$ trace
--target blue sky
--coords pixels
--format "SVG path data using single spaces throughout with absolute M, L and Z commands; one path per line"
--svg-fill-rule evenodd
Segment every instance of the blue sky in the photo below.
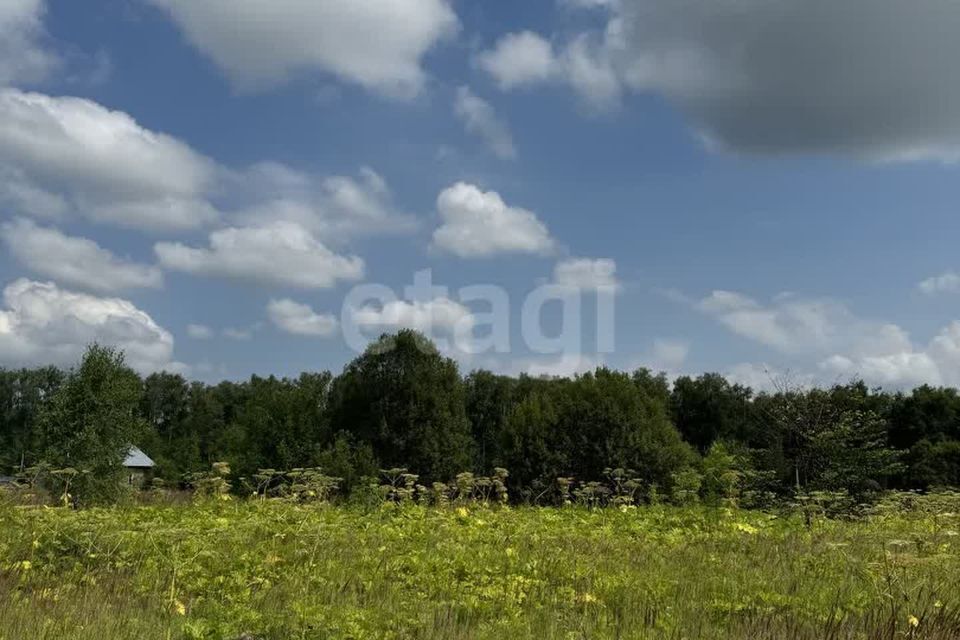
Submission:
M 478 307 L 457 297 L 459 287 L 492 283 L 508 292 L 510 350 L 473 354 L 449 348 L 464 369 L 569 374 L 603 363 L 622 368 L 648 366 L 675 374 L 717 371 L 760 387 L 787 370 L 804 381 L 829 382 L 858 376 L 889 387 L 960 383 L 957 173 L 960 156 L 960 80 L 952 62 L 960 52 L 960 6 L 925 0 L 908 12 L 897 3 L 764 1 L 552 0 L 483 3 L 449 0 L 90 0 L 0 0 L 0 288 L 0 366 L 70 364 L 91 339 L 118 345 L 141 372 L 169 369 L 207 380 L 341 368 L 356 352 L 344 337 L 342 322 L 360 322 L 366 334 L 412 325 L 442 338 L 474 322 Z M 550 283 L 582 298 L 583 328 L 561 353 L 536 353 L 524 343 L 520 309 L 529 292 Z M 609 294 L 615 301 L 615 349 L 597 353 L 594 305 Z M 396 303 L 349 306 L 351 290 L 373 282 L 396 291 Z M 403 290 L 425 268 L 449 293 L 411 300 Z M 559 302 L 544 307 L 543 325 L 558 331 Z

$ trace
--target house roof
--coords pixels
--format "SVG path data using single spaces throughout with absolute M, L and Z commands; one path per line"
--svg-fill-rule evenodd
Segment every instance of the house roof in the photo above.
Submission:
M 124 461 L 123 466 L 127 468 L 151 468 L 155 466 L 155 464 L 152 459 L 148 457 L 145 453 L 135 446 L 131 446 Z

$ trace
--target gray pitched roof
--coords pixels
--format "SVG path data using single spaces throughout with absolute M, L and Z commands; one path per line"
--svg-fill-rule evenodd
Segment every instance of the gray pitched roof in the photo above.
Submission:
M 151 468 L 155 466 L 154 462 L 145 453 L 135 446 L 131 446 L 124 461 L 123 466 L 129 468 Z

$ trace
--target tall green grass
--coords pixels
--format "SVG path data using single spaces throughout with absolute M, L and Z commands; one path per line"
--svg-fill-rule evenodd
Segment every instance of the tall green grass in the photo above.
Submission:
M 455 506 L 444 508 L 385 505 L 376 509 L 297 505 L 267 500 L 82 510 L 0 506 L 0 640 L 241 638 L 284 639 L 634 639 L 829 639 L 960 638 L 960 517 L 951 513 L 893 512 L 852 521 L 816 519 L 808 526 L 803 518 L 697 507 L 652 507 L 609 509 Z

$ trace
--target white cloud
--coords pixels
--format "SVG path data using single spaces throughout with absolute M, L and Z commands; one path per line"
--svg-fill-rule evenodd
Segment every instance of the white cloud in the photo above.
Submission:
M 119 258 L 88 239 L 68 236 L 53 228 L 41 227 L 26 219 L 19 219 L 0 225 L 0 232 L 10 254 L 30 270 L 69 286 L 75 286 L 100 292 L 112 292 L 126 289 L 163 287 L 162 273 L 157 267 L 139 264 Z
M 494 154 L 501 158 L 511 159 L 516 157 L 516 151 L 510 131 L 506 124 L 499 118 L 491 105 L 486 101 L 476 96 L 467 86 L 463 86 L 458 89 L 455 100 L 454 109 L 456 115 L 464 124 L 468 132 L 481 138 Z
M 941 331 L 925 345 L 914 343 L 906 331 L 894 324 L 859 318 L 840 302 L 782 294 L 766 305 L 734 292 L 717 291 L 695 304 L 698 309 L 716 318 L 731 331 L 788 355 L 801 365 L 812 365 L 821 372 L 821 382 L 832 383 L 841 378 L 861 378 L 870 383 L 896 388 L 907 388 L 922 384 L 960 384 L 960 322 L 955 322 Z M 738 373 L 741 380 L 761 378 L 759 370 L 747 372 L 748 365 L 743 365 Z
M 956 387 L 960 386 L 960 321 L 954 321 L 942 330 L 931 341 L 926 351 L 934 361 L 938 363 L 944 383 Z
M 619 102 L 622 91 L 622 84 L 606 49 L 602 43 L 595 42 L 589 35 L 581 35 L 570 42 L 562 53 L 561 62 L 566 79 L 581 98 L 593 107 L 602 110 L 611 108 Z
M 385 180 L 372 169 L 365 167 L 360 170 L 358 177 L 342 176 L 316 177 L 275 162 L 262 162 L 233 177 L 231 188 L 250 203 L 232 217 L 243 225 L 261 225 L 280 221 L 296 223 L 310 231 L 325 238 L 343 238 L 353 235 L 407 232 L 416 226 L 412 217 L 397 211 L 393 205 L 391 192 Z
M 474 319 L 470 310 L 465 306 L 446 297 L 438 297 L 428 301 L 412 301 L 392 300 L 379 307 L 368 305 L 351 310 L 352 321 L 359 326 L 391 329 L 402 328 L 411 328 L 427 333 L 437 330 L 452 332 L 465 331 L 473 327 Z
M 654 343 L 653 348 L 647 360 L 651 369 L 672 372 L 678 371 L 686 361 L 689 355 L 690 350 L 690 346 L 688 342 L 672 339 L 657 339 Z
M 42 20 L 46 9 L 44 0 L 3 0 L 0 4 L 0 86 L 18 83 L 32 83 L 42 81 L 59 66 L 60 62 L 57 56 L 44 45 L 45 35 Z
M 653 341 L 652 347 L 640 356 L 627 364 L 626 369 L 632 371 L 640 368 L 644 368 L 657 373 L 664 372 L 670 381 L 682 375 L 684 366 L 687 362 L 691 348 L 689 342 L 677 339 L 659 338 Z
M 553 283 L 564 288 L 584 291 L 589 290 L 604 290 L 612 292 L 617 290 L 620 286 L 616 277 L 616 264 L 614 260 L 606 258 L 569 258 L 559 262 L 554 266 Z
M 70 211 L 99 222 L 108 222 L 128 227 L 158 230 L 194 228 L 215 220 L 218 214 L 206 197 L 216 178 L 217 166 L 175 138 L 145 129 L 125 113 L 109 110 L 92 101 L 69 97 L 54 97 L 4 88 L 0 92 L 0 175 L 4 178 L 0 193 L 0 201 L 27 215 L 61 216 Z
M 947 293 L 951 294 L 960 292 L 960 274 L 953 272 L 947 272 L 940 275 L 928 278 L 919 283 L 918 288 L 924 293 L 928 295 L 933 295 L 941 293 Z
M 555 244 L 546 227 L 533 212 L 521 208 L 508 206 L 497 192 L 484 192 L 475 186 L 461 182 L 446 189 L 439 195 L 437 205 L 443 223 L 433 234 L 433 246 L 464 258 L 486 257 L 501 253 L 521 253 L 548 254 L 554 249 Z
M 554 79 L 560 71 L 559 66 L 551 42 L 538 34 L 528 31 L 504 35 L 493 48 L 480 54 L 477 59 L 477 64 L 495 79 L 501 89 L 508 90 L 527 85 L 543 83 Z
M 491 49 L 478 54 L 477 64 L 493 78 L 502 90 L 508 90 L 551 83 L 564 83 L 570 85 L 591 106 L 600 109 L 606 109 L 616 104 L 619 100 L 622 89 L 622 82 L 610 58 L 608 49 L 603 41 L 588 34 L 580 34 L 556 49 L 551 41 L 537 34 L 526 31 L 504 35 Z
M 148 231 L 179 231 L 199 228 L 226 219 L 226 226 L 265 226 L 280 222 L 293 222 L 328 241 L 339 241 L 358 234 L 407 232 L 415 228 L 414 218 L 397 210 L 393 205 L 391 192 L 385 180 L 370 168 L 363 167 L 356 176 L 325 176 L 306 173 L 276 162 L 263 162 L 235 171 L 206 158 L 175 138 L 145 129 L 125 113 L 110 110 L 89 100 L 0 89 L 0 203 L 16 213 L 51 219 L 79 216 L 95 221 Z
M 424 55 L 440 41 L 454 35 L 460 27 L 456 15 L 446 0 L 272 0 L 267 6 L 260 0 L 149 0 L 154 4 L 166 10 L 183 32 L 187 40 L 221 67 L 235 84 L 246 89 L 258 89 L 284 82 L 297 72 L 321 71 L 385 94 L 402 97 L 414 96 L 424 84 L 425 74 L 421 66 Z
M 596 356 L 574 353 L 566 353 L 556 357 L 546 357 L 527 359 L 521 359 L 512 365 L 514 372 L 525 373 L 537 377 L 543 376 L 569 378 L 592 371 L 604 364 Z
M 229 339 L 237 341 L 248 341 L 252 339 L 253 335 L 253 329 L 246 329 L 227 327 L 229 328 L 224 328 L 222 332 L 223 336 Z
M 189 324 L 187 327 L 187 333 L 190 338 L 197 340 L 208 340 L 212 338 L 214 334 L 213 330 L 209 327 L 205 325 L 195 324 Z
M 841 303 L 827 299 L 808 299 L 783 293 L 766 306 L 737 292 L 715 291 L 696 305 L 703 312 L 715 317 L 731 331 L 785 353 L 793 354 L 830 351 L 837 349 L 852 349 L 859 353 L 895 353 L 909 347 L 911 341 L 903 330 L 893 324 L 861 320 Z
M 756 391 L 775 392 L 787 389 L 807 388 L 819 385 L 822 381 L 817 379 L 814 375 L 775 367 L 765 363 L 755 363 L 746 362 L 736 364 L 724 370 L 723 375 L 729 382 L 749 387 Z
M 339 280 L 358 280 L 364 276 L 364 261 L 359 257 L 338 255 L 326 247 L 309 231 L 296 223 L 279 222 L 272 225 L 221 229 L 210 233 L 210 248 L 195 248 L 179 243 L 162 242 L 155 245 L 155 252 L 161 264 L 168 269 L 199 275 L 218 277 L 278 286 L 286 286 L 304 289 L 319 289 L 333 287 Z
M 89 343 L 96 342 L 124 350 L 129 365 L 142 373 L 183 367 L 172 362 L 174 340 L 170 333 L 156 324 L 151 317 L 128 301 L 117 298 L 104 298 L 60 289 L 54 284 L 20 279 L 8 285 L 3 292 L 4 309 L 0 309 L 0 362 L 7 366 L 25 366 L 46 365 L 71 366 L 78 361 Z
M 560 3 L 574 9 L 610 9 L 619 5 L 620 0 L 560 0 Z
M 20 212 L 43 218 L 59 219 L 64 217 L 70 210 L 71 206 L 63 195 L 56 193 L 52 193 L 34 184 L 21 171 L 9 166 L 4 166 L 0 162 L 0 202 L 14 211 Z
M 285 332 L 297 335 L 328 337 L 335 333 L 339 324 L 336 318 L 330 314 L 318 314 L 310 306 L 287 299 L 276 299 L 270 301 L 267 308 L 269 318 L 273 324 Z
M 481 369 L 508 376 L 529 375 L 535 377 L 551 377 L 568 378 L 594 371 L 600 367 L 606 366 L 604 360 L 599 354 L 579 352 L 575 349 L 564 353 L 535 355 L 480 355 L 452 349 L 448 355 L 456 360 L 463 371 Z
M 865 356 L 854 359 L 840 355 L 835 355 L 823 361 L 820 366 L 824 371 L 842 376 L 862 378 L 874 384 L 896 387 L 913 387 L 923 384 L 939 385 L 943 382 L 939 366 L 929 354 L 921 352 L 906 351 L 876 356 Z
M 821 365 L 824 370 L 840 374 L 860 376 L 874 383 L 895 387 L 908 388 L 923 384 L 960 386 L 960 321 L 955 321 L 941 330 L 926 346 L 908 346 L 897 352 L 877 354 L 863 354 L 851 357 L 836 355 L 825 360 Z

